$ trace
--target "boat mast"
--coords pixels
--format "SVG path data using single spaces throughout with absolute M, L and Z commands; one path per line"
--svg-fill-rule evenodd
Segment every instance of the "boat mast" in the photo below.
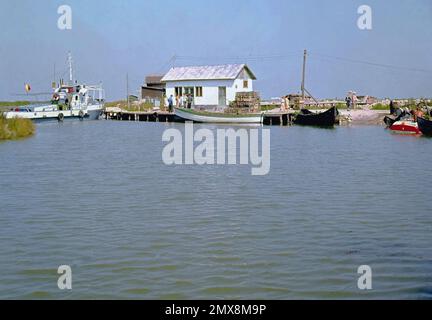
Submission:
M 53 83 L 52 88 L 55 89 L 56 87 L 56 65 L 54 62 L 53 75 Z
M 68 56 L 69 72 L 69 77 L 70 85 L 74 84 L 73 83 L 73 74 L 72 57 L 71 52 L 68 52 Z

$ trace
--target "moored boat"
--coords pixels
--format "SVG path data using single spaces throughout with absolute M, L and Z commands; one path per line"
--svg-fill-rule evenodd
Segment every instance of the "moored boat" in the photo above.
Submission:
M 411 118 L 412 118 L 412 116 L 408 111 L 398 108 L 396 112 L 394 114 L 387 116 L 385 116 L 383 120 L 387 127 L 390 128 L 396 121 L 407 120 Z
M 5 118 L 22 118 L 34 120 L 42 120 L 55 119 L 61 121 L 68 119 L 89 119 L 93 120 L 98 119 L 102 112 L 104 105 L 104 91 L 101 85 L 87 85 L 73 80 L 72 59 L 71 55 L 69 54 L 70 79 L 68 84 L 64 84 L 62 80 L 55 89 L 50 102 L 46 104 L 29 106 L 14 108 L 4 113 Z
M 392 124 L 397 121 L 396 118 L 396 117 L 389 116 L 385 116 L 383 120 L 387 127 L 391 127 Z
M 180 108 L 175 108 L 175 115 L 184 120 L 202 123 L 256 123 L 260 124 L 263 120 L 263 113 L 243 114 L 234 114 L 219 112 L 197 111 L 199 110 Z
M 432 121 L 426 119 L 418 116 L 417 119 L 418 128 L 421 132 L 421 133 L 425 135 L 432 136 Z
M 395 133 L 404 134 L 414 134 L 412 135 L 420 134 L 421 132 L 418 127 L 417 122 L 415 122 L 411 120 L 400 120 L 402 121 L 397 121 L 392 124 L 389 129 L 393 132 Z
M 5 118 L 10 119 L 15 118 L 19 118 L 35 120 L 53 120 L 53 119 L 61 121 L 65 119 L 76 118 L 84 119 L 89 117 L 88 111 L 80 110 L 75 110 L 63 108 L 53 105 L 49 105 L 45 106 L 32 106 L 17 108 L 11 111 L 5 113 Z
M 321 126 L 334 126 L 337 121 L 337 117 L 339 113 L 336 107 L 333 107 L 324 112 L 318 113 L 314 113 L 306 109 L 301 110 L 301 112 L 295 116 L 295 118 L 293 121 L 294 124 L 302 125 Z

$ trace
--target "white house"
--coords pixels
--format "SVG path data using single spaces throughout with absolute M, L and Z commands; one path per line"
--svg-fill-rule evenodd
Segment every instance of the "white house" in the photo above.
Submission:
M 253 80 L 257 79 L 247 65 L 243 64 L 229 64 L 225 65 L 203 66 L 173 67 L 164 76 L 161 81 L 166 84 L 166 98 L 173 94 L 173 97 L 192 94 L 193 98 L 193 104 L 196 106 L 227 106 L 232 101 L 234 101 L 237 92 L 249 92 L 253 91 Z

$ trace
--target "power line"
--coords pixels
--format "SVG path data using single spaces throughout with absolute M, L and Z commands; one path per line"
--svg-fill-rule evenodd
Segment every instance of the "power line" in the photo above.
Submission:
M 300 58 L 301 52 L 299 51 L 292 51 L 281 54 L 259 55 L 237 56 L 205 56 L 207 57 L 199 56 L 192 56 L 182 55 L 176 56 L 177 60 L 190 61 L 208 61 L 206 60 L 215 61 L 253 61 L 257 62 L 264 61 L 272 61 L 290 59 L 294 56 L 298 55 Z M 375 67 L 398 70 L 408 71 L 413 72 L 432 73 L 432 70 L 425 69 L 412 67 L 394 65 L 370 61 L 347 58 L 317 53 L 313 53 L 308 54 L 314 58 L 323 59 L 346 62 L 347 63 L 360 64 L 367 65 Z
M 300 51 L 292 51 L 290 52 L 285 52 L 284 54 L 264 55 L 259 55 L 237 56 L 204 56 L 206 57 L 200 56 L 191 56 L 181 55 L 177 56 L 177 60 L 214 60 L 218 61 L 222 60 L 229 61 L 236 60 L 248 61 L 277 60 L 291 59 L 294 56 L 299 55 Z
M 324 54 L 310 53 L 311 57 L 315 56 L 321 58 L 339 61 L 342 61 L 350 63 L 361 64 L 378 67 L 383 68 L 400 70 L 416 72 L 428 73 L 432 73 L 432 70 L 423 69 L 403 66 L 399 66 L 393 65 L 374 62 L 369 61 L 359 60 L 328 55 Z

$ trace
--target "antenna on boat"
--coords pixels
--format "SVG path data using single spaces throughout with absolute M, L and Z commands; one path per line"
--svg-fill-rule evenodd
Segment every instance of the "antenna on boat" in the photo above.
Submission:
M 54 61 L 53 76 L 53 83 L 52 88 L 55 89 L 56 83 L 56 65 Z
M 69 50 L 68 55 L 69 72 L 69 79 L 71 86 L 73 83 L 73 72 L 72 57 L 71 53 Z

